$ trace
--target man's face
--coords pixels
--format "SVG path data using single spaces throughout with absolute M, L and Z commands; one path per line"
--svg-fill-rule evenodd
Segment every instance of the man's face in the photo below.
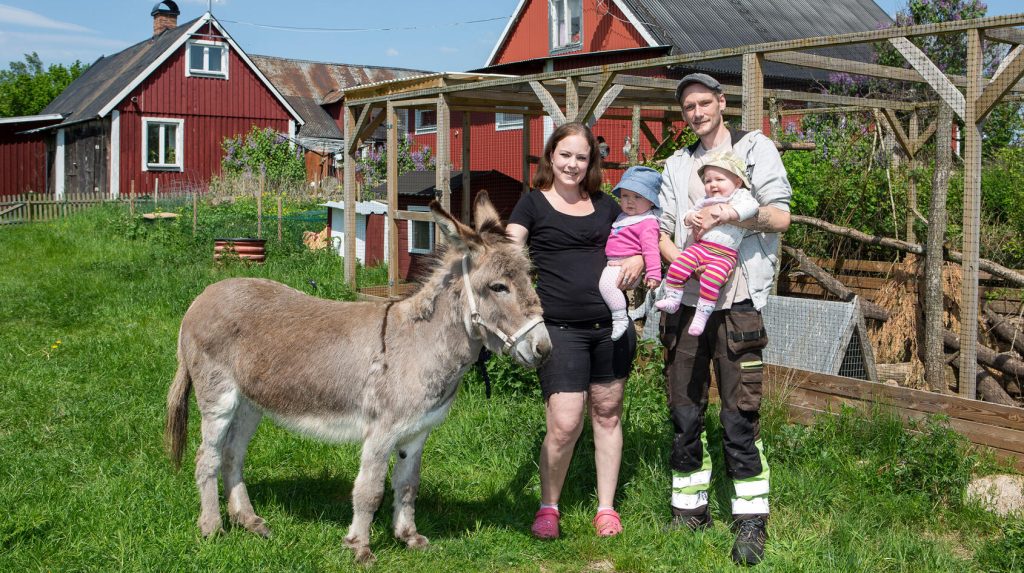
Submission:
M 722 112 L 725 107 L 725 99 L 724 94 L 717 93 L 703 85 L 695 83 L 687 86 L 684 90 L 680 101 L 683 117 L 686 122 L 699 137 L 715 133 L 722 127 Z

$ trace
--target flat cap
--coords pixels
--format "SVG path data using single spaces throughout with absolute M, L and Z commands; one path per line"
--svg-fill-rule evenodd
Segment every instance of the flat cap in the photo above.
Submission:
M 720 83 L 708 74 L 700 73 L 692 73 L 683 77 L 677 85 L 675 92 L 675 98 L 677 102 L 681 99 L 684 89 L 689 85 L 696 83 L 706 87 L 717 93 L 722 93 L 722 87 Z

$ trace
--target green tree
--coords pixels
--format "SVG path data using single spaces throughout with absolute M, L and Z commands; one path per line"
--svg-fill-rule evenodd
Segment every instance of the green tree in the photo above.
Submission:
M 68 67 L 58 64 L 45 67 L 37 52 L 25 55 L 25 62 L 11 62 L 8 70 L 0 70 L 0 117 L 8 117 L 38 114 L 72 82 L 76 79 L 89 67 L 77 60 Z
M 302 182 L 305 177 L 305 168 L 300 147 L 293 150 L 286 137 L 270 128 L 262 129 L 254 125 L 248 134 L 225 138 L 222 144 L 225 155 L 222 160 L 222 168 L 225 175 L 232 176 L 264 174 L 269 182 Z

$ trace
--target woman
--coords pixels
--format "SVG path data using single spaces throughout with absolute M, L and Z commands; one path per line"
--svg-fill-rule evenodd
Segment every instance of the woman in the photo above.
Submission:
M 614 199 L 600 191 L 601 175 L 598 143 L 589 129 L 580 123 L 567 123 L 556 129 L 547 142 L 532 183 L 535 190 L 521 197 L 510 218 L 506 231 L 513 241 L 528 246 L 538 275 L 537 288 L 553 348 L 551 356 L 538 371 L 546 406 L 546 434 L 540 451 L 541 505 L 531 529 L 535 538 L 552 539 L 559 537 L 559 499 L 576 441 L 582 432 L 585 407 L 589 409 L 593 427 L 599 508 L 593 522 L 599 536 L 614 536 L 622 531 L 621 521 L 613 506 L 622 450 L 621 413 L 625 381 L 630 371 L 636 347 L 636 331 L 632 329 L 615 343 L 611 339 L 611 315 L 599 292 L 599 278 L 606 263 L 605 246 L 611 225 L 621 211 Z M 631 285 L 639 278 L 643 267 L 643 257 L 637 256 L 622 263 L 622 285 Z

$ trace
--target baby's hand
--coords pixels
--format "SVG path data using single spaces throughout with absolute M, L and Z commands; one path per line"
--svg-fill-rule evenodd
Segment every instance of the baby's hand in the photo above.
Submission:
M 659 280 L 652 278 L 646 278 L 645 283 L 646 287 L 650 290 L 654 290 L 659 286 L 660 282 Z

